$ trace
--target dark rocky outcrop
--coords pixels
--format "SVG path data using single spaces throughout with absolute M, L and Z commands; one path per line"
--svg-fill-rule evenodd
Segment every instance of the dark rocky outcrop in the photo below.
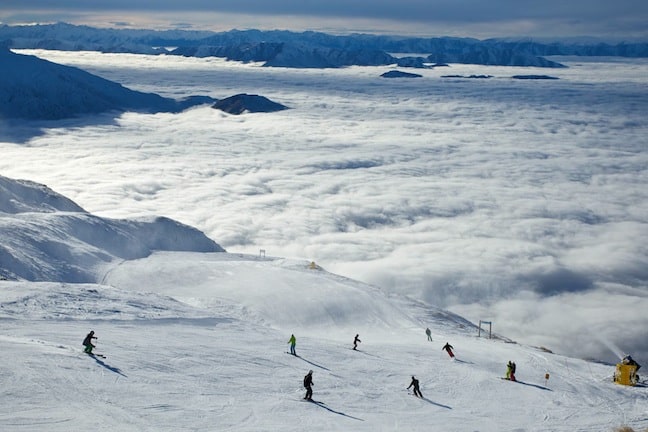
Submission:
M 544 75 L 516 75 L 512 76 L 513 79 L 530 80 L 556 80 L 560 78 L 551 76 Z
M 386 78 L 419 78 L 423 76 L 419 74 L 410 73 L 396 70 L 392 70 L 394 71 L 389 71 L 382 74 L 381 73 L 381 77 Z
M 442 78 L 450 78 L 471 79 L 487 79 L 492 78 L 492 75 L 478 75 L 472 74 L 474 75 L 466 75 L 468 76 L 460 75 L 444 75 L 440 77 Z
M 265 97 L 257 95 L 243 94 L 239 94 L 220 100 L 211 107 L 218 109 L 231 114 L 238 115 L 247 112 L 255 113 L 262 112 L 274 112 L 288 109 L 288 107 L 272 101 Z

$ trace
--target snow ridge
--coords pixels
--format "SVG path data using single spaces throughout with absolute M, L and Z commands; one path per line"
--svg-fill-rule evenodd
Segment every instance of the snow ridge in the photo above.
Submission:
M 117 220 L 101 218 L 90 214 L 68 199 L 46 187 L 33 182 L 12 180 L 0 175 L 0 274 L 2 278 L 36 281 L 54 281 L 74 283 L 99 281 L 101 267 L 115 260 L 134 259 L 148 256 L 155 250 L 186 250 L 208 252 L 224 252 L 223 248 L 196 229 L 164 217 L 152 217 L 135 220 Z

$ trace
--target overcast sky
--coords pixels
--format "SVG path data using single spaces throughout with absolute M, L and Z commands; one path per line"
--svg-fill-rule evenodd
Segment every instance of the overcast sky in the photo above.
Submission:
M 603 36 L 609 38 L 648 38 L 648 2 L 644 0 L 548 0 L 540 1 L 494 0 L 488 2 L 481 0 L 336 0 L 318 1 L 290 0 L 186 0 L 181 2 L 174 0 L 123 0 L 80 2 L 76 0 L 29 0 L 4 0 L 0 6 L 0 22 L 10 24 L 60 21 L 101 26 L 127 26 L 143 28 L 195 28 L 221 31 L 236 28 L 282 29 L 301 30 L 309 29 L 332 32 L 367 32 L 409 34 L 432 36 L 448 35 L 477 37 L 512 36 L 558 37 L 567 36 Z

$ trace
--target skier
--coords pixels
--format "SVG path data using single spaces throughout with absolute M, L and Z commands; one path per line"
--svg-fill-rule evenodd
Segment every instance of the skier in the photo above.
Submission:
M 420 398 L 423 398 L 419 388 L 419 380 L 418 380 L 413 376 L 412 375 L 412 380 L 410 384 L 407 388 L 408 389 L 413 388 L 414 395 Z
M 357 346 L 357 344 L 361 342 L 361 340 L 359 338 L 359 334 L 356 334 L 353 344 L 354 344 L 353 349 L 354 350 L 356 350 Z
M 432 341 L 431 332 L 432 331 L 428 328 L 427 327 L 425 332 L 427 336 L 428 340 L 428 341 Z
M 84 352 L 88 354 L 92 354 L 92 349 L 96 346 L 92 344 L 92 339 L 96 339 L 98 338 L 94 336 L 94 331 L 90 331 L 90 332 L 85 338 L 82 344 L 85 346 Z
M 443 347 L 442 350 L 446 350 L 448 354 L 451 358 L 454 358 L 454 353 L 453 355 L 452 349 L 454 349 L 447 341 L 446 343 Z
M 303 384 L 306 389 L 306 394 L 304 398 L 306 400 L 308 400 L 312 401 L 312 388 L 313 384 L 312 377 L 313 371 L 309 370 L 308 374 L 304 377 Z
M 507 364 L 506 379 L 513 381 L 516 381 L 515 377 L 515 373 L 516 367 L 515 363 L 511 361 L 510 360 Z
M 293 333 L 291 336 L 288 342 L 289 344 L 290 342 L 290 354 L 296 356 L 295 345 L 296 347 L 296 339 Z

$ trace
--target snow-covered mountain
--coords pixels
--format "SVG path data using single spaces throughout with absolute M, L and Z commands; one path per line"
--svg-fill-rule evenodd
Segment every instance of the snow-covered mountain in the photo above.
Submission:
M 90 214 L 71 201 L 43 185 L 27 181 L 19 181 L 0 176 L 0 271 L 2 279 L 79 283 L 84 282 L 96 282 L 102 273 L 102 267 L 116 260 L 130 260 L 146 257 L 156 250 L 185 250 L 209 252 L 224 252 L 220 246 L 195 229 L 164 217 L 155 217 L 142 220 L 118 220 L 101 218 Z
M 179 101 L 154 94 L 135 91 L 77 68 L 53 63 L 33 56 L 14 53 L 5 47 L 0 46 L 0 63 L 2 70 L 0 77 L 0 118 L 16 118 L 53 120 L 111 111 L 177 112 L 193 105 L 214 102 L 212 98 L 198 97 Z
M 304 68 L 339 67 L 351 65 L 380 65 L 397 64 L 402 67 L 426 67 L 425 62 L 444 62 L 515 66 L 564 67 L 559 63 L 543 57 L 553 55 L 648 57 L 648 42 L 629 42 L 607 43 L 603 40 L 546 41 L 496 39 L 483 40 L 447 37 L 424 38 L 355 34 L 340 36 L 310 31 L 301 33 L 286 31 L 234 30 L 218 33 L 174 30 L 167 31 L 115 29 L 102 29 L 58 23 L 49 25 L 17 26 L 0 26 L 0 39 L 12 48 L 23 49 L 31 48 L 79 51 L 84 50 L 119 53 L 159 54 L 164 53 L 201 57 L 208 56 L 223 57 L 231 60 L 264 62 L 268 66 Z M 410 58 L 406 63 L 390 53 L 416 53 L 425 55 Z
M 620 387 L 611 381 L 613 366 L 554 355 L 545 349 L 519 345 L 499 336 L 478 338 L 475 326 L 455 314 L 327 272 L 312 262 L 227 253 L 197 231 L 165 219 L 149 223 L 105 220 L 85 213 L 78 205 L 42 185 L 0 177 L 0 268 L 14 280 L 0 281 L 0 374 L 2 378 L 0 429 L 10 431 L 63 431 L 93 429 L 129 431 L 197 430 L 368 431 L 430 430 L 465 431 L 612 431 L 623 426 L 639 431 L 648 427 L 648 387 Z M 74 272 L 56 273 L 55 269 L 96 264 L 93 280 L 78 284 Z M 303 402 L 302 378 L 310 368 L 314 373 L 314 403 Z M 95 351 L 106 357 L 83 355 L 80 341 L 92 329 L 97 337 Z M 501 380 L 508 360 L 516 361 L 518 383 Z M 414 398 L 407 388 L 412 376 L 419 378 L 424 399 Z M 297 358 L 285 353 L 290 334 L 297 336 Z M 36 278 L 16 277 L 23 268 L 43 269 Z M 441 348 L 450 341 L 457 357 L 452 361 Z M 358 351 L 350 349 L 355 333 L 362 339 Z M 424 333 L 425 327 L 431 328 L 431 342 Z M 60 253 L 39 254 L 41 249 Z

